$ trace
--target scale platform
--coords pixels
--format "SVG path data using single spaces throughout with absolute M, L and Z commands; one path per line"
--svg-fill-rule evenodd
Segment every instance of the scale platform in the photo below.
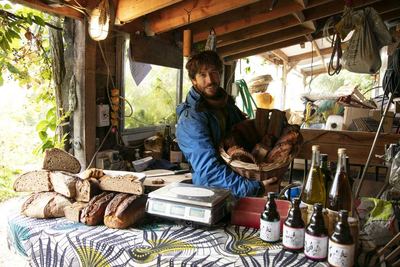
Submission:
M 225 189 L 215 188 L 182 183 L 173 183 L 149 193 L 146 208 L 146 212 L 156 215 L 168 218 L 179 219 L 207 225 L 213 225 L 225 216 L 227 212 L 227 199 L 230 195 L 230 191 Z

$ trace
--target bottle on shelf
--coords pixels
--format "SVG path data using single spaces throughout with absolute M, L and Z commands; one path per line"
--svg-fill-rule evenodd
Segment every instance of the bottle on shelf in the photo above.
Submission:
M 310 221 L 305 230 L 304 253 L 306 257 L 312 260 L 317 261 L 325 261 L 327 257 L 328 247 L 328 232 L 325 226 L 324 220 L 322 212 L 323 206 L 320 202 L 316 204 L 314 204 L 313 211 Z
M 354 265 L 355 246 L 348 222 L 348 210 L 340 210 L 339 213 L 339 221 L 336 223 L 334 231 L 329 239 L 328 252 L 328 262 L 330 266 L 350 267 Z
M 171 129 L 170 125 L 166 125 L 164 129 L 163 144 L 163 158 L 169 160 L 170 158 L 170 150 L 172 141 L 171 134 Z
M 133 151 L 135 151 L 134 155 L 134 159 L 137 160 L 139 160 L 141 158 L 140 154 L 140 150 L 141 149 L 137 148 Z
M 280 216 L 278 212 L 275 200 L 275 196 L 276 196 L 274 192 L 268 192 L 268 200 L 265 207 L 264 211 L 261 215 L 260 220 L 260 238 L 264 241 L 271 243 L 278 242 L 280 238 Z
M 320 154 L 320 167 L 322 175 L 322 179 L 323 179 L 326 192 L 326 199 L 328 195 L 328 191 L 332 183 L 332 175 L 331 168 L 330 164 L 328 160 L 328 154 Z M 326 206 L 326 203 L 323 204 Z
M 312 160 L 310 170 L 303 185 L 301 194 L 300 199 L 301 197 L 301 202 L 307 205 L 307 223 L 313 211 L 313 205 L 317 203 L 322 203 L 325 207 L 326 199 L 326 192 L 325 185 L 320 167 L 320 151 L 318 145 L 312 145 Z
M 302 219 L 300 207 L 300 198 L 293 198 L 292 205 L 289 211 L 288 216 L 284 223 L 283 227 L 282 240 L 283 248 L 290 251 L 299 252 L 303 250 L 304 244 L 305 225 Z
M 336 172 L 331 186 L 328 194 L 327 209 L 332 211 L 347 210 L 351 213 L 353 203 L 352 192 L 348 177 L 346 162 L 346 149 L 342 148 L 338 148 L 338 159 L 337 163 Z

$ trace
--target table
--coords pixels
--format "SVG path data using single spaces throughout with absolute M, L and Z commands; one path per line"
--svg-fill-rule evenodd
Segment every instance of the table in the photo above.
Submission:
M 327 266 L 327 263 L 320 263 L 309 260 L 301 253 L 293 253 L 282 250 L 280 244 L 272 245 L 261 240 L 257 229 L 235 226 L 227 224 L 212 228 L 204 227 L 193 227 L 165 221 L 161 223 L 152 221 L 135 228 L 123 230 L 110 229 L 104 226 L 87 226 L 83 224 L 69 221 L 64 218 L 50 219 L 36 219 L 17 214 L 13 214 L 8 221 L 8 244 L 10 249 L 28 258 L 31 266 L 192 266 L 318 266 Z

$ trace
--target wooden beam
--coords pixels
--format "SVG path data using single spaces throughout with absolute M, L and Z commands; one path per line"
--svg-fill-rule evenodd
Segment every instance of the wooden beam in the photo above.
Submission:
M 299 21 L 297 22 L 303 23 L 305 21 L 305 17 L 303 13 L 304 12 L 299 11 L 298 12 L 294 12 L 292 13 L 294 17 Z
M 313 52 L 308 52 L 292 56 L 289 56 L 288 59 L 289 62 L 298 62 L 312 57 L 316 57 L 317 56 L 317 52 L 315 51 L 311 51 Z M 320 49 L 321 56 L 322 55 L 324 55 L 331 54 L 333 50 L 331 47 L 327 47 L 329 48 Z
M 320 50 L 317 44 L 313 38 L 312 39 L 311 35 L 306 35 L 307 40 L 310 42 L 311 42 L 312 46 L 315 50 L 318 56 L 320 57 L 324 67 L 325 67 L 325 68 L 328 73 L 328 67 L 325 62 L 323 55 Z
M 248 39 L 274 32 L 295 26 L 300 24 L 296 18 L 291 15 L 288 15 L 283 17 L 256 25 L 243 29 L 226 34 L 218 35 L 217 42 L 218 47 L 220 47 L 241 41 L 242 40 Z
M 140 17 L 156 11 L 166 7 L 183 1 L 184 0 L 119 0 L 118 3 L 116 13 L 116 19 L 122 24 L 133 20 Z
M 190 12 L 190 23 L 202 20 L 212 16 L 215 16 L 259 1 L 261 0 L 232 0 L 228 1 L 214 0 L 199 0 L 195 1 L 189 0 L 184 0 L 184 1 L 147 15 L 147 20 L 148 30 L 157 34 L 172 30 L 187 25 L 189 22 L 188 12 Z
M 381 15 L 382 20 L 387 21 L 398 18 L 400 17 L 400 12 L 396 10 L 394 10 L 389 12 L 388 12 Z
M 304 9 L 307 5 L 308 3 L 308 0 L 293 0 L 303 6 Z
M 193 39 L 194 43 L 206 40 L 208 36 L 210 28 L 214 28 L 218 36 L 234 32 L 252 26 L 289 15 L 294 12 L 302 10 L 303 8 L 300 4 L 287 0 L 280 0 L 272 11 L 267 11 L 270 5 L 270 1 L 261 1 L 252 5 L 251 5 L 225 13 L 223 15 L 212 18 L 196 23 L 190 25 L 190 27 L 194 33 Z
M 326 66 L 325 64 L 325 68 L 321 66 L 321 68 L 316 68 L 315 70 L 313 66 L 313 71 L 307 71 L 303 70 L 303 72 L 307 77 L 310 76 L 314 76 L 326 73 L 328 72 Z
M 283 60 L 284 63 L 288 63 L 289 62 L 289 58 L 288 57 L 282 50 L 278 49 L 274 50 L 272 52 L 274 55 L 282 60 Z
M 65 7 L 59 6 L 61 7 L 50 6 L 39 0 L 14 0 L 13 2 L 32 8 L 38 10 L 55 15 L 73 18 L 74 19 L 83 20 L 84 16 L 83 14 L 72 8 L 64 6 Z
M 224 61 L 227 62 L 251 56 L 260 54 L 282 48 L 286 47 L 303 42 L 307 41 L 307 39 L 303 36 L 299 37 L 270 45 L 266 45 L 255 49 L 239 53 L 224 57 Z
M 241 42 L 219 48 L 217 48 L 218 53 L 223 56 L 226 56 L 243 52 L 243 51 L 256 49 L 256 48 L 288 40 L 304 35 L 309 34 L 315 30 L 303 26 L 302 24 L 298 26 L 292 27 L 281 31 L 268 34 L 250 39 L 245 40 Z

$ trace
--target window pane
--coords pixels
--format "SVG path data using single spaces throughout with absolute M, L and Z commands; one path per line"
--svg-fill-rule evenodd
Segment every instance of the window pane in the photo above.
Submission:
M 131 115 L 125 118 L 124 128 L 127 129 L 154 126 L 162 124 L 175 124 L 176 93 L 177 91 L 178 69 L 165 67 L 156 65 L 151 65 L 151 70 L 141 82 L 138 86 L 134 80 L 131 73 L 127 49 L 126 50 L 124 61 L 124 83 L 125 97 L 131 105 L 131 108 L 126 102 L 124 111 L 126 116 Z

